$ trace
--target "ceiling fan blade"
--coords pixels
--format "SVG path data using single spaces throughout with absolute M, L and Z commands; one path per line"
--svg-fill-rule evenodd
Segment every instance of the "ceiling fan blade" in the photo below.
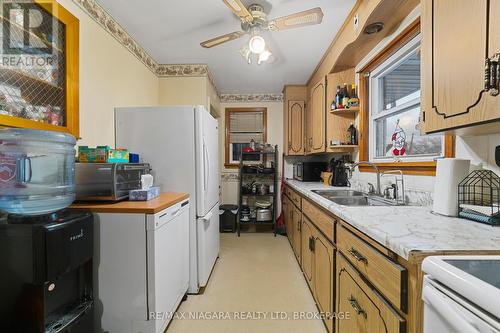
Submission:
M 205 48 L 210 48 L 216 46 L 217 46 L 226 42 L 237 39 L 244 35 L 245 33 L 240 31 L 236 31 L 231 33 L 216 37 L 206 41 L 200 43 L 201 46 Z
M 324 15 L 320 7 L 317 7 L 312 9 L 300 12 L 274 19 L 269 21 L 269 29 L 278 31 L 283 30 L 301 27 L 309 25 L 321 24 Z
M 244 22 L 250 23 L 254 20 L 252 16 L 245 6 L 244 6 L 240 0 L 223 0 L 226 5 L 232 10 L 234 14 L 238 16 Z

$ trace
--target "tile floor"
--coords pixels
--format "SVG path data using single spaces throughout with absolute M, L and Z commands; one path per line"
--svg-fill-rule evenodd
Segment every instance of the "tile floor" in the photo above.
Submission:
M 181 304 L 178 310 L 178 319 L 173 319 L 166 332 L 171 333 L 184 332 L 200 332 L 235 333 L 256 332 L 291 333 L 297 332 L 323 333 L 327 332 L 321 320 L 315 319 L 294 320 L 294 317 L 304 312 L 310 314 L 318 311 L 286 237 L 263 233 L 246 233 L 239 238 L 234 234 L 221 234 L 221 244 L 220 257 L 215 267 L 208 285 L 203 295 L 190 295 L 187 300 Z M 213 312 L 220 312 L 220 320 L 180 319 L 181 315 L 202 317 L 215 316 Z M 276 317 L 277 313 L 285 313 L 288 319 L 270 319 L 271 316 Z M 235 319 L 236 316 L 245 317 L 248 319 Z M 269 319 L 259 319 L 265 316 Z

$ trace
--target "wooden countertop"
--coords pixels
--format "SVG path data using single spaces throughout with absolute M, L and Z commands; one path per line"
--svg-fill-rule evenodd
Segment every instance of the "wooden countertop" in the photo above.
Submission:
M 182 201 L 189 198 L 189 193 L 184 193 L 166 192 L 159 195 L 161 196 L 149 201 L 122 201 L 115 203 L 109 203 L 105 202 L 101 203 L 97 202 L 89 203 L 74 203 L 68 208 L 73 209 L 83 209 L 88 210 L 94 213 L 130 213 L 153 214 L 157 213 Z

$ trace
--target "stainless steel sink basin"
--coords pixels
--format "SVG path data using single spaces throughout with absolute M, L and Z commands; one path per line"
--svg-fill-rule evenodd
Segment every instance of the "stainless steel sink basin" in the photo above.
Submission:
M 335 197 L 345 197 L 360 196 L 365 195 L 361 192 L 353 190 L 313 190 L 313 192 L 326 198 Z
M 313 192 L 331 201 L 340 205 L 349 206 L 387 206 L 396 205 L 396 203 L 377 196 L 370 196 L 358 191 L 352 190 L 313 190 Z
M 349 206 L 388 206 L 395 205 L 395 203 L 384 199 L 379 197 L 363 196 L 353 196 L 349 197 L 342 197 L 330 198 L 329 200 L 340 205 Z

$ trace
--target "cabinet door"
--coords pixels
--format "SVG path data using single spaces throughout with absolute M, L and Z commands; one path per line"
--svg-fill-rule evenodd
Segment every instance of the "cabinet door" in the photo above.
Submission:
M 304 113 L 305 101 L 288 101 L 288 155 L 303 155 L 304 151 Z
M 305 144 L 304 142 L 305 148 L 305 152 L 306 154 L 310 154 L 312 149 L 312 117 L 313 101 L 310 95 L 309 98 L 307 105 L 306 103 L 305 112 Z
M 286 198 L 286 206 L 285 217 L 287 232 L 287 236 L 292 247 L 293 247 L 293 233 L 294 229 L 293 218 L 293 205 L 291 201 L 288 197 L 284 197 Z
M 350 318 L 341 320 L 337 320 L 337 333 L 397 333 L 404 332 L 406 327 L 404 319 L 399 316 L 395 310 L 390 307 L 380 295 L 364 282 L 355 269 L 350 266 L 342 255 L 337 255 L 338 260 L 337 279 L 338 286 L 337 309 L 337 313 L 350 313 Z
M 326 78 L 324 78 L 314 86 L 311 92 L 311 100 L 312 104 L 311 117 L 311 131 L 312 129 L 311 138 L 311 153 L 325 152 L 325 130 L 326 108 Z
M 424 130 L 429 133 L 455 129 L 493 120 L 500 118 L 500 97 L 492 97 L 488 93 L 480 94 L 484 87 L 484 65 L 486 56 L 490 57 L 496 52 L 500 52 L 500 20 L 497 15 L 492 15 L 488 28 L 487 19 L 487 13 L 498 13 L 500 9 L 500 0 L 492 0 L 489 9 L 485 0 L 423 0 L 422 5 L 422 94 L 424 118 Z M 487 40 L 489 44 L 488 56 L 485 52 Z M 455 36 L 461 36 L 458 41 Z
M 302 251 L 301 266 L 304 274 L 308 283 L 313 290 L 312 284 L 313 280 L 314 266 L 314 258 L 312 250 L 310 249 L 311 239 L 313 236 L 313 232 L 314 228 L 310 222 L 307 217 L 303 216 L 302 224 L 301 237 L 302 240 L 301 245 Z
M 300 264 L 301 256 L 301 232 L 302 218 L 302 214 L 300 210 L 295 206 L 293 206 L 293 222 L 294 226 L 293 237 L 293 246 L 297 259 Z
M 314 242 L 314 289 L 317 302 L 321 311 L 327 313 L 333 313 L 334 285 L 334 246 L 322 236 L 319 231 L 315 231 Z M 333 332 L 333 319 L 325 319 L 329 332 Z

